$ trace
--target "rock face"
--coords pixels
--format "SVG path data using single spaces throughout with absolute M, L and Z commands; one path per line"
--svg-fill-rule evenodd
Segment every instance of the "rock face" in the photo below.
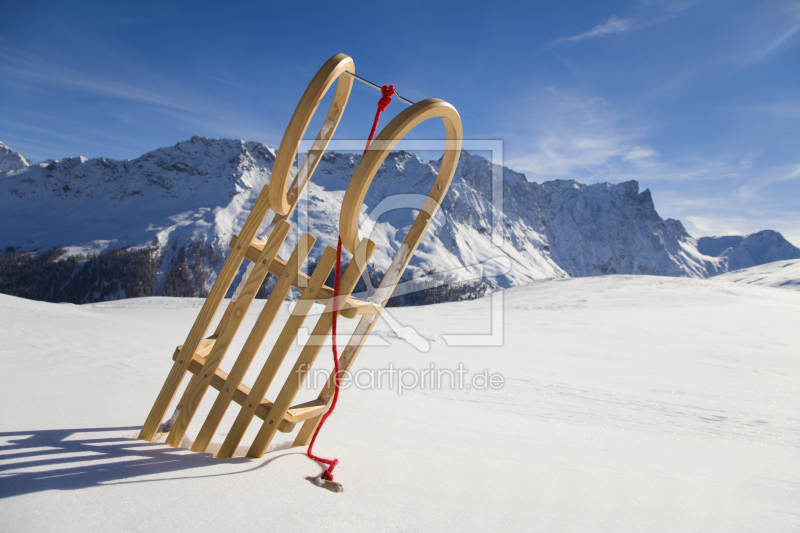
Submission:
M 212 285 L 233 234 L 239 230 L 263 186 L 268 185 L 276 151 L 261 143 L 196 138 L 125 161 L 77 158 L 33 164 L 3 146 L 0 176 L 0 246 L 10 254 L 0 265 L 0 292 L 30 278 L 27 297 L 55 300 L 88 301 L 145 293 L 202 297 Z M 519 173 L 492 165 L 484 158 L 463 152 L 451 189 L 407 270 L 405 294 L 399 299 L 404 305 L 476 297 L 496 287 L 511 287 L 542 279 L 611 274 L 641 274 L 706 277 L 729 270 L 730 256 L 703 253 L 679 221 L 659 218 L 649 191 L 639 192 L 637 182 L 585 185 L 570 181 L 530 183 Z M 360 227 L 379 245 L 370 266 L 373 279 L 386 270 L 434 182 L 439 162 L 425 162 L 414 154 L 401 151 L 390 154 L 376 176 L 366 198 Z M 294 228 L 280 254 L 286 258 L 302 230 L 319 237 L 310 261 L 318 260 L 326 246 L 336 246 L 340 202 L 360 156 L 355 154 L 325 153 L 291 221 Z M 35 265 L 37 277 L 25 278 L 21 271 L 26 264 Z M 772 257 L 766 246 L 753 260 Z M 110 272 L 121 279 L 101 279 Z M 136 276 L 150 276 L 139 283 Z
M 637 181 L 631 181 L 613 185 L 608 183 L 584 185 L 571 180 L 558 180 L 540 184 L 528 182 L 523 175 L 503 168 L 503 224 L 505 237 L 515 243 L 515 248 L 550 260 L 571 276 L 590 276 L 612 274 L 640 274 L 705 277 L 720 270 L 720 261 L 702 255 L 696 250 L 695 242 L 678 221 L 661 219 L 655 210 L 649 189 L 639 193 Z M 480 192 L 484 203 L 490 203 L 488 188 L 490 181 L 488 160 L 466 154 L 459 165 L 458 175 L 468 187 Z M 457 205 L 459 198 L 453 194 L 447 200 Z M 462 208 L 469 209 L 469 203 Z
M 706 255 L 721 258 L 725 261 L 726 271 L 733 271 L 773 262 L 794 259 L 800 259 L 800 249 L 794 246 L 779 233 L 772 230 L 764 230 L 759 232 L 743 236 L 705 237 L 697 239 L 697 247 L 700 252 Z

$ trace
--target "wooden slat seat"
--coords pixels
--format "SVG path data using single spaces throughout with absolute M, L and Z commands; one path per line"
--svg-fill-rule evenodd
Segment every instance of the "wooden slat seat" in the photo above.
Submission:
M 327 410 L 327 402 L 317 399 L 315 399 L 305 403 L 290 407 L 288 411 L 288 414 L 298 421 L 304 421 L 313 418 L 322 414 Z
M 297 423 L 319 416 L 325 412 L 328 403 L 316 399 L 311 401 L 291 407 L 284 416 L 278 427 L 279 432 L 288 433 L 293 431 Z M 205 357 L 211 350 L 215 341 L 212 337 L 202 340 L 200 350 L 195 354 L 188 366 L 188 371 L 198 376 L 206 361 Z M 229 375 L 222 370 L 218 369 L 211 377 L 210 386 L 216 390 L 221 391 Z M 243 406 L 250 393 L 250 388 L 241 383 L 234 392 L 233 401 Z M 255 416 L 265 421 L 273 404 L 264 397 L 256 409 Z M 183 345 L 176 347 L 173 359 L 177 358 L 180 354 Z
M 216 340 L 216 336 L 211 336 L 202 340 L 196 354 L 205 358 L 210 352 Z M 182 350 L 184 345 L 178 345 L 173 354 L 172 359 L 174 362 Z
M 363 315 L 380 315 L 381 308 L 378 304 L 350 297 L 344 304 L 338 313 L 346 318 L 352 318 Z M 257 261 L 263 248 L 265 243 L 255 238 L 246 251 L 244 256 L 251 261 Z M 267 269 L 272 275 L 279 276 L 285 267 L 287 263 L 276 256 Z M 324 284 L 319 290 L 315 299 L 321 302 L 333 298 L 333 289 Z M 298 272 L 292 284 L 296 287 L 305 287 L 309 283 L 310 277 L 306 274 L 302 272 Z M 238 235 L 234 235 L 229 245 L 232 249 L 238 246 Z

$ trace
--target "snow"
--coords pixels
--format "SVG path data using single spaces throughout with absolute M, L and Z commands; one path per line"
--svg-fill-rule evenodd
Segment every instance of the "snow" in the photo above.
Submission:
M 490 298 L 424 307 L 387 309 L 393 320 L 427 340 L 430 350 L 421 353 L 380 319 L 374 331 L 386 341 L 365 347 L 353 369 L 357 377 L 373 369 L 466 369 L 468 379 L 485 371 L 505 378 L 501 389 L 417 388 L 347 388 L 317 442 L 318 453 L 340 459 L 335 475 L 346 491 L 336 495 L 305 480 L 321 471 L 300 449 L 286 448 L 293 435 L 280 434 L 263 459 L 214 460 L 210 455 L 133 440 L 168 372 L 174 347 L 182 343 L 203 301 L 199 299 L 144 298 L 78 306 L 28 301 L 0 294 L 0 320 L 5 325 L 0 364 L 5 380 L 0 392 L 0 501 L 3 531 L 223 530 L 330 531 L 797 531 L 800 527 L 800 460 L 798 453 L 800 366 L 800 292 L 720 280 L 639 276 L 609 276 L 547 281 L 505 291 L 502 315 L 492 316 Z M 503 346 L 448 346 L 441 335 L 486 334 L 502 326 Z M 227 371 L 263 303 L 256 301 L 222 366 Z M 214 396 L 209 392 L 187 434 L 186 446 L 194 438 Z M 272 329 L 253 367 L 256 374 L 278 332 Z M 342 340 L 358 321 L 340 320 Z M 213 442 L 220 442 L 232 419 L 227 416 Z M 316 396 L 316 390 L 302 390 L 297 402 Z M 300 353 L 296 345 L 287 357 L 290 362 Z M 331 366 L 325 350 L 317 361 Z M 289 316 L 285 307 L 275 325 Z
M 27 168 L 31 164 L 23 156 L 11 149 L 1 142 L 0 143 L 0 174 L 5 173 L 10 173 Z
M 730 272 L 716 277 L 715 280 L 748 284 L 752 284 L 791 289 L 800 290 L 800 260 L 796 260 L 778 261 Z
M 770 230 L 765 230 L 756 233 L 742 236 L 704 237 L 697 239 L 697 249 L 706 255 L 724 258 L 727 264 L 727 271 L 733 271 L 777 261 L 793 259 L 800 259 L 800 250 L 785 239 L 780 233 Z
M 399 280 L 402 268 L 408 257 L 409 251 L 409 247 L 407 243 L 403 242 L 399 247 L 398 251 L 375 292 L 368 300 L 381 306 L 385 305 L 396 286 Z

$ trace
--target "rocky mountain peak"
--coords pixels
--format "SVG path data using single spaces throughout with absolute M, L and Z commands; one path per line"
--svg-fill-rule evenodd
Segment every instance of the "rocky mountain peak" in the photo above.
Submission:
M 752 234 L 741 236 L 704 237 L 697 239 L 697 248 L 703 254 L 721 258 L 725 261 L 727 270 L 732 271 L 772 262 L 793 259 L 800 259 L 800 250 L 784 238 L 782 234 L 773 230 L 763 230 Z
M 19 153 L 13 150 L 1 142 L 0 143 L 0 175 L 24 169 L 31 165 L 31 163 Z

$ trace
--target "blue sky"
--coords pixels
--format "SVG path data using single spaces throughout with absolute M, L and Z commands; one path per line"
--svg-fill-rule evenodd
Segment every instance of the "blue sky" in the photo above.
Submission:
M 34 161 L 72 156 L 128 158 L 199 135 L 254 140 L 276 147 L 300 95 L 317 68 L 330 56 L 341 51 L 355 58 L 358 73 L 381 84 L 393 82 L 408 99 L 442 98 L 454 104 L 463 117 L 466 139 L 503 139 L 506 165 L 533 180 L 573 179 L 586 183 L 635 179 L 651 191 L 661 217 L 679 218 L 694 236 L 746 233 L 773 228 L 800 246 L 800 1 L 677 0 L 481 2 L 270 3 L 266 2 L 50 2 L 5 0 L 0 9 L 0 140 Z M 368 130 L 379 92 L 357 83 L 337 138 L 363 138 Z M 437 129 L 415 131 L 422 139 L 442 134 Z M 391 116 L 404 106 L 396 100 L 386 113 Z

